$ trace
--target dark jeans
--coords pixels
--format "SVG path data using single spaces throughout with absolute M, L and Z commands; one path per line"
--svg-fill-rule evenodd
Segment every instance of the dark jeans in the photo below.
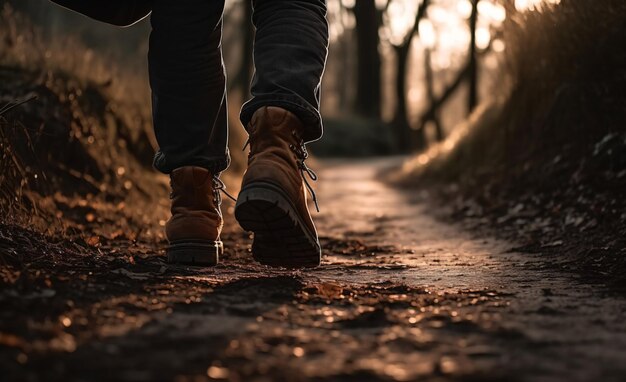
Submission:
M 108 0 L 105 6 L 83 0 L 52 0 L 57 3 L 99 20 L 117 25 L 129 25 L 144 17 L 151 11 L 152 32 L 150 38 L 149 66 L 155 134 L 160 147 L 155 156 L 154 167 L 166 174 L 177 168 L 192 165 L 206 168 L 216 174 L 227 168 L 229 160 L 227 144 L 228 137 L 226 87 L 226 77 L 222 58 L 221 41 L 224 0 Z M 322 134 L 322 123 L 319 111 L 321 77 L 325 66 L 328 44 L 328 29 L 325 0 L 253 0 L 254 10 L 253 21 L 256 28 L 254 55 L 255 71 L 251 87 L 252 98 L 241 108 L 240 119 L 246 127 L 255 111 L 262 106 L 278 106 L 291 111 L 301 119 L 305 126 L 304 141 L 318 140 Z

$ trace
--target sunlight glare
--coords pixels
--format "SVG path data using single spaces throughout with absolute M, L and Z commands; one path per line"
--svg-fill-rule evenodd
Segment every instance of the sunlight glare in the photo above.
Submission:
M 356 0 L 341 0 L 342 5 L 346 8 L 353 8 L 355 6 Z
M 478 11 L 480 16 L 487 19 L 490 22 L 499 25 L 506 19 L 506 11 L 504 7 L 500 4 L 495 3 L 488 1 L 483 1 L 478 3 Z
M 490 44 L 491 40 L 491 33 L 489 29 L 484 27 L 480 27 L 476 29 L 476 45 L 479 49 L 484 50 L 488 48 Z
M 494 51 L 494 52 L 499 53 L 503 52 L 505 49 L 505 44 L 503 40 L 499 39 L 495 39 L 492 43 L 492 47 Z
M 390 24 L 389 39 L 393 44 L 401 44 L 409 30 L 413 27 L 418 6 L 418 1 L 401 1 L 395 0 L 390 3 L 387 16 Z
M 471 15 L 472 11 L 472 5 L 470 1 L 468 0 L 460 0 L 457 4 L 457 12 L 461 17 L 465 19 L 469 19 Z
M 413 88 L 409 90 L 408 95 L 410 102 L 414 103 L 418 103 L 422 98 L 422 90 L 417 88 Z
M 388 1 L 391 1 L 389 0 L 375 0 L 375 4 L 377 9 L 379 10 L 383 10 L 386 6 Z
M 432 20 L 433 22 L 438 23 L 447 23 L 454 22 L 455 16 L 450 10 L 441 6 L 432 6 L 428 8 L 428 18 Z
M 434 27 L 432 23 L 429 19 L 422 19 L 419 24 L 419 33 L 420 39 L 424 47 L 429 48 L 433 48 L 436 44 L 436 40 L 437 36 Z
M 452 65 L 452 61 L 449 55 L 447 54 L 436 54 L 435 57 L 434 66 L 439 69 L 444 70 L 450 68 Z
M 353 13 L 348 12 L 344 12 L 343 14 L 342 12 L 342 22 L 345 28 L 349 30 L 354 28 L 356 24 L 356 19 Z
M 542 6 L 547 5 L 556 5 L 560 4 L 561 0 L 515 0 L 514 4 L 516 9 L 521 12 L 539 10 Z
M 507 16 L 506 9 L 500 4 L 495 4 L 492 8 L 492 12 L 491 16 L 493 20 L 499 23 L 501 23 L 505 21 Z

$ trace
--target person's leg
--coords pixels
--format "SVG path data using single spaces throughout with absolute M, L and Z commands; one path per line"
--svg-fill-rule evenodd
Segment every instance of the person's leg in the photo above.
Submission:
M 170 174 L 172 190 L 172 217 L 167 221 L 165 229 L 169 245 L 167 252 L 169 262 L 215 265 L 222 250 L 220 236 L 223 223 L 220 207 L 220 189 L 222 185 L 217 176 L 228 166 L 227 140 L 228 136 L 225 76 L 221 50 L 221 35 L 224 0 L 155 0 L 151 20 L 153 29 L 150 37 L 149 68 L 152 91 L 154 126 L 159 148 L 154 160 L 154 167 L 164 173 Z
M 225 77 L 221 48 L 221 35 L 224 0 L 187 0 L 183 1 L 155 0 L 151 20 L 153 29 L 150 38 L 149 63 L 150 81 L 152 92 L 154 127 L 159 148 L 154 161 L 155 168 L 164 173 L 169 173 L 178 168 L 186 166 L 199 166 L 216 175 L 228 167 L 227 141 L 228 137 Z
M 241 120 L 244 126 L 248 126 L 256 110 L 264 106 L 275 106 L 283 108 L 295 114 L 304 124 L 305 131 L 303 138 L 305 142 L 319 139 L 322 134 L 322 123 L 319 110 L 321 79 L 325 66 L 328 49 L 328 25 L 326 17 L 326 0 L 254 0 L 253 20 L 256 30 L 254 53 L 255 70 L 251 91 L 253 98 L 244 105 L 241 112 Z
M 250 156 L 235 211 L 235 216 L 243 228 L 254 233 L 252 250 L 254 258 L 267 265 L 294 267 L 318 266 L 321 259 L 321 249 L 314 224 L 307 206 L 307 176 L 314 180 L 317 176 L 304 164 L 307 157 L 305 143 L 319 138 L 322 134 L 322 124 L 319 110 L 320 84 L 326 61 L 328 42 L 328 25 L 326 19 L 326 6 L 324 0 L 255 0 L 254 5 L 254 22 L 257 29 L 254 53 L 256 69 L 251 90 L 253 98 L 242 107 L 241 118 L 249 134 Z

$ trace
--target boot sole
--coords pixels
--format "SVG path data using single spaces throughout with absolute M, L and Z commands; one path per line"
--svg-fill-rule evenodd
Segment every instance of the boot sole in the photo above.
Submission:
M 167 249 L 167 257 L 168 263 L 201 266 L 214 266 L 218 264 L 220 256 L 223 255 L 224 250 L 222 241 L 184 240 L 171 242 Z
M 235 217 L 243 229 L 255 233 L 252 248 L 253 258 L 262 264 L 271 266 L 292 268 L 315 267 L 320 265 L 321 257 L 321 248 L 315 234 L 309 231 L 294 205 L 281 189 L 273 184 L 262 182 L 249 183 L 240 193 L 235 209 Z

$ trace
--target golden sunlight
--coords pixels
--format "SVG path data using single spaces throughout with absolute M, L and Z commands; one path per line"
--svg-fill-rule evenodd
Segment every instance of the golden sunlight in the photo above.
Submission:
M 528 11 L 539 10 L 542 6 L 549 5 L 556 5 L 560 4 L 560 0 L 515 0 L 515 8 L 519 11 Z
M 405 0 L 392 0 L 389 6 L 388 11 L 389 30 L 388 35 L 389 41 L 393 44 L 401 44 L 406 35 L 413 26 L 419 3 L 415 1 Z

